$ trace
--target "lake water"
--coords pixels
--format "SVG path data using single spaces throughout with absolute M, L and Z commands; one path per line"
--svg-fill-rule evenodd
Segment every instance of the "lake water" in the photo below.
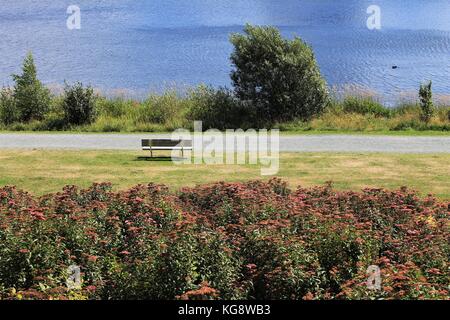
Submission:
M 417 90 L 421 81 L 433 80 L 435 93 L 450 93 L 450 0 L 376 0 L 381 9 L 381 30 L 368 30 L 366 23 L 368 16 L 366 10 L 374 1 L 352 0 L 189 0 L 101 0 L 93 1 L 71 0 L 30 0 L 12 1 L 0 0 L 0 85 L 11 85 L 10 74 L 20 71 L 20 65 L 27 51 L 32 50 L 38 65 L 39 77 L 48 85 L 80 80 L 106 90 L 125 89 L 138 93 L 174 85 L 181 87 L 204 83 L 216 86 L 230 85 L 229 74 L 231 68 L 229 57 L 232 48 L 228 40 L 230 32 L 241 32 L 245 22 L 278 26 L 286 37 L 300 36 L 313 47 L 323 74 L 330 85 L 343 87 L 355 85 L 375 91 L 390 99 Z M 81 10 L 81 30 L 67 30 L 67 6 L 77 4 Z

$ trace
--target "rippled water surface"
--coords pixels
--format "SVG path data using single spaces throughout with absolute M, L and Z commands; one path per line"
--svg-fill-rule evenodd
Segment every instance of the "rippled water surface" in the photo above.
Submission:
M 435 92 L 450 93 L 450 0 L 376 0 L 382 11 L 382 30 L 373 32 L 366 28 L 367 8 L 374 1 L 354 0 L 191 0 L 124 0 L 96 1 L 30 0 L 12 1 L 0 0 L 0 84 L 11 85 L 10 74 L 18 71 L 22 60 L 28 50 L 32 50 L 37 60 L 40 77 L 46 84 L 61 84 L 64 80 L 73 81 L 79 80 L 106 89 L 122 88 L 142 91 L 161 88 L 168 85 L 193 85 L 204 83 L 215 85 L 229 85 L 230 62 L 228 58 L 232 48 L 228 41 L 229 33 L 242 31 L 244 23 L 277 25 L 288 38 L 298 34 L 314 48 L 322 71 L 330 85 L 342 86 L 352 84 L 370 88 L 389 97 L 416 90 L 420 82 L 430 79 L 434 81 Z M 81 30 L 66 29 L 67 7 L 75 2 L 81 9 Z

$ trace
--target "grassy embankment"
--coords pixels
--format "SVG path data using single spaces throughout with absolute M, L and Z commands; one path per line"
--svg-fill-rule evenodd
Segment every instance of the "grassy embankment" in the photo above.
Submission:
M 116 190 L 126 188 L 136 184 L 153 182 L 167 185 L 176 190 L 184 186 L 190 186 L 223 180 L 235 182 L 261 178 L 259 165 L 236 165 L 232 166 L 220 165 L 175 165 L 168 159 L 153 161 L 140 157 L 148 154 L 131 151 L 88 151 L 0 150 L 0 186 L 14 185 L 38 195 L 59 191 L 68 183 L 85 187 L 94 182 L 112 182 Z M 377 187 L 393 189 L 403 186 L 418 190 L 423 194 L 432 193 L 444 200 L 450 200 L 450 155 L 446 154 L 430 155 L 359 153 L 281 153 L 279 177 L 285 180 L 293 187 L 297 185 L 310 186 L 332 181 L 337 189 L 359 190 L 365 187 Z
M 199 95 L 188 94 L 182 95 L 173 90 L 160 95 L 152 95 L 144 101 L 122 98 L 99 98 L 96 104 L 97 116 L 95 121 L 91 125 L 75 126 L 64 126 L 64 113 L 61 108 L 61 97 L 53 97 L 50 113 L 46 115 L 45 120 L 26 123 L 13 123 L 8 125 L 0 124 L 0 130 L 4 132 L 13 131 L 25 131 L 56 132 L 60 131 L 71 132 L 121 132 L 125 133 L 140 132 L 169 132 L 179 128 L 192 128 L 194 119 L 189 119 L 189 111 L 192 106 L 198 103 Z M 426 135 L 448 135 L 450 127 L 450 107 L 447 102 L 436 103 L 436 112 L 428 124 L 421 120 L 421 110 L 417 103 L 402 103 L 390 109 L 378 102 L 376 98 L 369 97 L 348 96 L 340 99 L 335 98 L 327 110 L 322 114 L 309 121 L 296 121 L 280 124 L 273 126 L 285 132 L 294 133 L 352 133 Z

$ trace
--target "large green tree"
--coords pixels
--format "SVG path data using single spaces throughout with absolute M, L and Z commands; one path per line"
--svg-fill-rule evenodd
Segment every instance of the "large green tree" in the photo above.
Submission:
M 50 93 L 48 89 L 44 87 L 37 77 L 37 72 L 32 53 L 28 53 L 23 63 L 22 74 L 12 76 L 15 82 L 14 93 L 14 97 L 21 121 L 26 122 L 33 120 L 42 120 L 49 108 L 50 102 Z
M 231 56 L 231 60 L 234 66 L 231 76 L 236 94 L 241 100 L 249 102 L 252 107 L 255 119 L 258 125 L 265 125 L 297 119 L 306 120 L 322 112 L 328 102 L 328 91 L 326 83 L 321 75 L 312 49 L 303 41 L 297 37 L 292 40 L 284 39 L 276 28 L 264 26 L 262 27 L 246 25 L 244 34 L 233 34 L 230 39 L 235 48 Z

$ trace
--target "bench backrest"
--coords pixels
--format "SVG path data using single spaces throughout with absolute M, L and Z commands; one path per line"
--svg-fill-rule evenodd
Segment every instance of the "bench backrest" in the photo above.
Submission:
M 178 146 L 185 147 L 192 147 L 192 141 L 190 140 L 180 140 L 160 139 L 143 139 L 142 142 L 142 147 L 174 147 Z

